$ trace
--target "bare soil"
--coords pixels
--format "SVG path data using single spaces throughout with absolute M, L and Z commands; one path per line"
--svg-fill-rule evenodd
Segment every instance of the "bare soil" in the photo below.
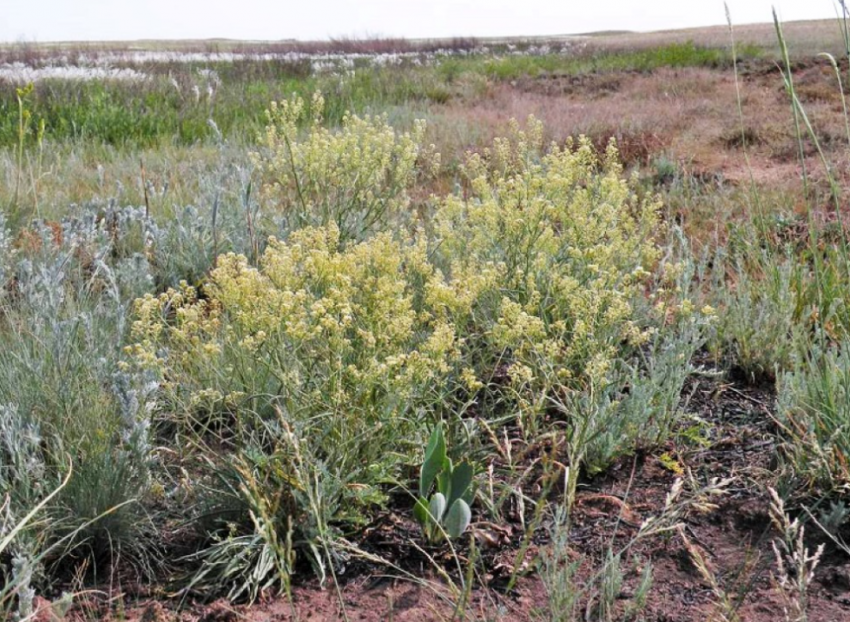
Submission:
M 571 542 L 577 559 L 583 559 L 579 579 L 594 572 L 609 546 L 620 551 L 633 539 L 643 519 L 657 515 L 681 468 L 699 482 L 732 476 L 736 480 L 714 510 L 687 516 L 681 531 L 639 541 L 623 555 L 626 576 L 620 596 L 625 599 L 634 594 L 644 563 L 652 562 L 653 583 L 643 620 L 654 622 L 700 622 L 720 619 L 719 595 L 693 563 L 692 547 L 704 558 L 738 620 L 746 622 L 775 622 L 783 619 L 783 601 L 775 581 L 776 563 L 771 543 L 778 536 L 769 519 L 766 485 L 772 482 L 780 454 L 772 412 L 774 397 L 772 389 L 701 378 L 693 380 L 684 392 L 691 418 L 679 436 L 665 447 L 621 459 L 607 471 L 581 483 L 573 515 Z M 452 576 L 458 578 L 447 550 L 421 550 L 421 540 L 406 516 L 390 511 L 365 533 L 361 548 L 389 560 L 418 578 L 415 582 L 381 565 L 361 562 L 340 578 L 339 590 L 310 580 L 295 586 L 292 601 L 273 594 L 250 606 L 215 602 L 182 606 L 143 589 L 119 609 L 115 599 L 94 592 L 85 606 L 78 606 L 80 619 L 126 620 L 142 622 L 305 621 L 320 622 L 342 620 L 373 622 L 391 620 L 402 622 L 449 620 L 454 613 L 449 590 L 424 555 L 425 551 Z M 510 519 L 503 525 L 478 522 L 472 528 L 481 549 L 483 574 L 478 576 L 466 610 L 466 620 L 545 621 L 546 587 L 532 569 L 537 552 L 548 544 L 544 530 L 537 531 L 521 564 L 520 578 L 514 590 L 505 589 L 518 557 L 523 527 Z M 809 593 L 809 622 L 836 622 L 850 619 L 850 559 L 811 529 L 808 545 L 812 548 L 825 541 L 828 547 Z M 469 554 L 468 547 L 460 547 L 461 559 Z

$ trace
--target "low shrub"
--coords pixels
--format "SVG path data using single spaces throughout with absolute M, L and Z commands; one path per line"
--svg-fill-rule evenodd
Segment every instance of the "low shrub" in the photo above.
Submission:
M 0 326 L 6 345 L 0 352 L 0 424 L 3 441 L 0 493 L 7 501 L 5 508 L 10 525 L 21 519 L 35 506 L 45 500 L 72 471 L 73 475 L 44 508 L 43 519 L 29 524 L 10 546 L 30 564 L 53 568 L 47 577 L 68 571 L 67 559 L 96 561 L 90 568 L 101 567 L 119 554 L 147 573 L 156 550 L 144 536 L 151 531 L 140 503 L 150 484 L 152 450 L 148 433 L 148 396 L 155 387 L 143 376 L 119 374 L 118 364 L 129 305 L 148 285 L 143 262 L 130 268 L 117 256 L 107 224 L 84 219 L 69 219 L 62 227 L 34 226 L 9 267 L 11 278 L 4 286 L 6 297 L 0 301 Z
M 743 256 L 731 262 L 723 253 L 714 258 L 713 281 L 709 301 L 721 311 L 709 345 L 724 367 L 752 383 L 774 379 L 777 374 L 789 369 L 803 334 L 804 326 L 800 320 L 808 277 L 804 268 L 794 258 L 775 254 L 756 254 L 756 269 L 752 265 L 752 257 Z
M 595 470 L 639 445 L 663 441 L 676 421 L 681 387 L 690 370 L 690 359 L 703 340 L 704 313 L 695 311 L 687 296 L 692 270 L 687 261 L 661 261 L 663 233 L 656 200 L 636 192 L 637 179 L 624 180 L 613 143 L 601 159 L 587 140 L 543 150 L 536 121 L 467 162 L 468 192 L 434 199 L 432 212 L 409 237 L 404 188 L 414 176 L 416 139 L 401 137 L 374 120 L 355 120 L 334 134 L 316 124 L 307 136 L 297 140 L 294 120 L 305 108 L 296 99 L 273 113 L 268 142 L 282 150 L 257 157 L 264 171 L 285 171 L 291 157 L 297 174 L 273 190 L 287 197 L 280 206 L 317 225 L 294 229 L 284 241 L 271 238 L 256 267 L 243 255 L 221 254 L 202 288 L 187 285 L 138 299 L 126 370 L 157 377 L 161 429 L 190 440 L 190 451 L 204 484 L 203 503 L 218 520 L 202 522 L 211 546 L 192 558 L 203 564 L 189 588 L 251 599 L 271 583 L 286 588 L 298 555 L 308 558 L 321 577 L 343 562 L 334 543 L 386 501 L 388 486 L 407 486 L 410 470 L 420 463 L 427 430 L 447 422 L 450 431 L 462 427 L 459 414 L 469 411 L 494 425 L 516 423 L 529 436 L 551 428 L 565 431 L 569 464 Z
M 160 408 L 185 431 L 202 429 L 201 443 L 210 443 L 204 432 L 212 429 L 229 450 L 211 461 L 212 474 L 230 483 L 221 491 L 234 511 L 227 518 L 253 534 L 259 525 L 246 519 L 261 499 L 275 499 L 268 513 L 280 542 L 285 539 L 284 529 L 292 529 L 295 543 L 320 566 L 323 562 L 316 551 L 326 524 L 337 528 L 362 522 L 367 507 L 384 499 L 383 485 L 402 479 L 402 466 L 413 462 L 425 433 L 451 402 L 458 383 L 461 341 L 445 313 L 434 305 L 426 293 L 435 276 L 427 263 L 424 246 L 394 241 L 388 233 L 340 249 L 340 233 L 333 224 L 327 228 L 309 228 L 293 233 L 287 242 L 271 241 L 256 269 L 241 256 L 221 256 L 201 297 L 191 286 L 138 300 L 133 334 L 138 343 L 130 349 L 138 369 L 155 372 L 161 379 Z M 267 546 L 270 540 L 251 538 L 251 546 Z
M 611 359 L 616 358 L 623 341 L 637 346 L 649 337 L 631 304 L 648 283 L 660 254 L 658 204 L 651 200 L 640 200 L 623 176 L 614 144 L 601 162 L 587 139 L 542 153 L 542 126 L 532 118 L 527 133 L 515 125 L 512 138 L 497 140 L 492 151 L 468 158 L 466 168 L 470 189 L 467 198 L 447 196 L 436 210 L 434 244 L 440 265 L 480 301 L 476 309 L 494 349 L 512 352 L 517 364 L 539 364 L 543 360 L 577 382 L 604 382 Z
M 692 354 L 702 345 L 704 316 L 687 298 L 692 268 L 684 261 L 660 262 L 666 239 L 656 198 L 637 192 L 637 179 L 624 179 L 614 142 L 601 158 L 587 139 L 543 150 L 541 125 L 531 118 L 525 131 L 514 124 L 511 137 L 497 140 L 492 150 L 469 158 L 466 165 L 469 188 L 464 197 L 448 196 L 439 203 L 434 218 L 433 257 L 447 277 L 447 301 L 470 301 L 454 322 L 466 329 L 471 363 L 484 383 L 483 400 L 517 413 L 517 423 L 531 436 L 554 419 L 566 430 L 571 462 L 595 469 L 604 467 L 610 459 L 644 441 L 656 442 L 667 436 Z M 495 376 L 502 371 L 506 376 L 504 382 Z
M 358 240 L 404 218 L 409 202 L 407 191 L 417 174 L 417 160 L 423 151 L 421 144 L 425 129 L 424 122 L 417 122 L 410 133 L 399 134 L 383 118 L 345 114 L 339 129 L 329 129 L 323 126 L 324 98 L 315 94 L 308 108 L 303 99 L 297 97 L 272 105 L 267 113 L 268 123 L 260 142 L 264 150 L 254 156 L 264 182 L 267 200 L 287 217 L 291 230 L 309 226 L 336 226 L 343 240 L 352 239 Z M 299 137 L 299 128 L 306 115 L 309 121 L 306 137 Z
M 850 468 L 847 463 L 850 458 L 850 346 L 845 340 L 838 344 L 814 346 L 811 351 L 797 360 L 791 369 L 778 377 L 778 412 L 786 437 L 786 451 L 792 462 L 796 478 L 808 486 L 824 489 L 828 492 L 843 491 L 850 481 Z

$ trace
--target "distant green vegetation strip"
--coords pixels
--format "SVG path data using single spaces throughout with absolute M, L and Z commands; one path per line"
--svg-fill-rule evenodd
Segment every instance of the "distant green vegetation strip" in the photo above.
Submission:
M 321 90 L 326 98 L 326 117 L 331 124 L 339 121 L 346 110 L 363 113 L 411 102 L 444 103 L 456 93 L 463 75 L 498 81 L 550 73 L 570 75 L 611 71 L 649 71 L 662 67 L 723 67 L 732 64 L 729 50 L 699 47 L 687 42 L 644 50 L 577 54 L 476 56 L 446 58 L 433 67 L 408 66 L 404 67 L 362 68 L 336 75 L 311 76 L 303 64 L 260 62 L 188 64 L 174 63 L 139 68 L 152 77 L 141 82 L 93 82 L 56 80 L 39 82 L 23 104 L 31 117 L 30 128 L 37 128 L 43 120 L 47 141 L 88 141 L 127 148 L 150 147 L 166 144 L 189 145 L 216 138 L 216 134 L 251 141 L 264 123 L 264 112 L 270 101 Z M 0 88 L 0 147 L 17 146 L 20 136 L 18 103 L 14 87 L 7 85 Z M 211 95 L 202 70 L 214 70 L 220 80 Z M 760 56 L 760 48 L 750 47 L 738 51 L 741 57 Z
M 732 55 L 729 49 L 701 47 L 689 42 L 672 44 L 649 49 L 572 55 L 523 56 L 450 58 L 439 65 L 438 71 L 445 79 L 450 80 L 465 72 L 477 72 L 497 80 L 507 80 L 553 72 L 569 75 L 578 75 L 601 72 L 622 71 L 650 71 L 664 67 L 697 67 L 724 68 L 732 65 Z M 757 58 L 763 55 L 762 48 L 755 46 L 739 46 L 738 52 L 739 58 Z

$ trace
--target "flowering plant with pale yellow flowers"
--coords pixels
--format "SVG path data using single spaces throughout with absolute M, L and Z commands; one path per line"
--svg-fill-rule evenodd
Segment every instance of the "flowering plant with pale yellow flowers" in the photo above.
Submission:
M 307 228 L 293 233 L 286 242 L 271 239 L 258 267 L 250 265 L 243 255 L 222 255 L 201 295 L 187 285 L 157 297 L 148 296 L 136 302 L 135 344 L 128 350 L 137 365 L 157 372 L 162 379 L 161 396 L 171 412 L 184 413 L 186 423 L 234 422 L 238 428 L 257 417 L 266 421 L 284 410 L 289 423 L 308 439 L 325 439 L 305 444 L 311 459 L 331 464 L 359 484 L 358 495 L 364 496 L 363 489 L 394 474 L 392 467 L 403 455 L 398 446 L 425 434 L 425 424 L 441 409 L 459 380 L 463 340 L 443 309 L 426 292 L 437 287 L 435 270 L 428 264 L 425 245 L 395 240 L 385 232 L 365 242 L 341 247 L 339 230 L 333 225 L 325 228 Z
M 339 129 L 329 129 L 323 125 L 324 99 L 317 93 L 308 106 L 300 97 L 273 103 L 267 112 L 267 126 L 260 138 L 261 151 L 253 155 L 264 184 L 264 196 L 273 209 L 285 214 L 292 228 L 335 225 L 342 239 L 360 239 L 405 217 L 409 202 L 407 191 L 417 174 L 417 162 L 423 151 L 424 121 L 417 121 L 410 132 L 399 133 L 382 117 L 358 116 L 346 112 Z M 300 125 L 307 122 L 306 134 L 301 136 Z M 438 164 L 438 159 L 431 157 L 432 164 Z
M 443 420 L 450 435 L 466 428 L 459 414 L 472 403 L 479 418 L 503 421 L 506 407 L 527 435 L 561 418 L 570 463 L 596 468 L 642 441 L 656 440 L 668 432 L 692 353 L 702 342 L 701 315 L 687 299 L 685 265 L 661 259 L 662 226 L 657 199 L 638 193 L 634 180 L 624 178 L 614 143 L 600 157 L 586 139 L 543 149 L 541 125 L 533 119 L 482 154 L 467 157 L 467 193 L 433 198 L 432 220 L 411 225 L 406 189 L 415 176 L 423 126 L 400 136 L 381 119 L 348 116 L 338 132 L 321 127 L 321 98 L 316 98 L 307 135 L 299 137 L 298 125 L 307 107 L 298 98 L 271 108 L 264 152 L 257 155 L 269 200 L 293 218 L 286 239 L 271 239 L 256 265 L 240 254 L 220 255 L 203 288 L 187 286 L 137 300 L 128 364 L 159 378 L 159 409 L 184 428 L 225 429 L 235 452 L 228 471 L 239 480 L 233 490 L 253 490 L 250 512 L 257 513 L 257 499 L 268 499 L 270 525 L 299 524 L 297 535 L 308 541 L 318 536 L 308 528 L 318 494 L 325 524 L 362 520 L 370 505 L 382 501 L 386 483 L 403 480 L 404 468 L 416 464 L 428 429 Z
M 659 256 L 659 203 L 653 198 L 639 198 L 632 185 L 624 179 L 614 144 L 600 159 L 587 139 L 543 151 L 541 124 L 531 117 L 526 131 L 514 123 L 511 137 L 497 140 L 492 150 L 470 156 L 465 166 L 470 188 L 468 197 L 445 196 L 436 212 L 436 246 L 439 261 L 457 281 L 469 284 L 464 294 L 474 298 L 492 349 L 509 354 L 511 380 L 519 385 L 531 382 L 539 366 L 558 368 L 560 377 L 576 386 L 607 383 L 613 361 L 622 353 L 622 345 L 637 346 L 647 340 L 647 329 L 635 312 L 633 301 L 642 296 Z

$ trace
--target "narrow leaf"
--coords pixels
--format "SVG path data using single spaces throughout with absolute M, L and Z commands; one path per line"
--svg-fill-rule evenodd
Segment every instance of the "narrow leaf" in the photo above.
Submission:
M 421 497 L 427 497 L 434 480 L 441 469 L 446 455 L 446 446 L 442 431 L 442 426 L 438 425 L 432 433 L 426 450 L 423 464 L 420 473 L 419 491 Z

